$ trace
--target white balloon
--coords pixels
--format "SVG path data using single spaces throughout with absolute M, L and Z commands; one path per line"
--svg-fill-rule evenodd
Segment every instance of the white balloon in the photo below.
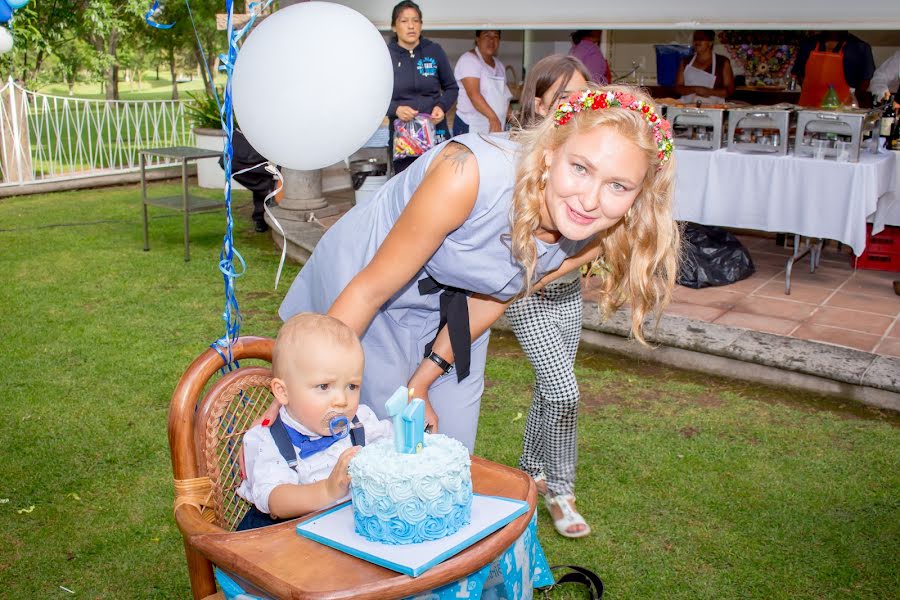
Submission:
M 0 27 L 0 54 L 4 54 L 10 51 L 13 47 L 13 38 L 10 32 L 6 28 Z
M 324 2 L 303 2 L 279 10 L 255 27 L 239 50 L 232 79 L 234 113 L 241 129 L 252 146 L 261 154 L 278 165 L 300 170 L 318 169 L 340 161 L 359 149 L 374 133 L 385 116 L 392 95 L 393 71 L 389 52 L 381 35 L 371 22 L 354 10 L 341 5 Z

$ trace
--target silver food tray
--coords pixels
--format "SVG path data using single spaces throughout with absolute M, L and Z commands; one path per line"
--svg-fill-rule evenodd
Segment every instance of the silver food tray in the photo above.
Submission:
M 670 106 L 667 110 L 667 119 L 672 126 L 675 142 L 678 146 L 714 150 L 720 149 L 723 145 L 723 136 L 725 116 L 725 110 L 721 109 L 694 107 L 676 107 Z M 678 131 L 682 127 L 696 128 L 705 130 L 701 137 L 695 138 L 678 135 Z
M 813 140 L 829 135 L 839 136 L 850 142 L 849 162 L 858 162 L 860 153 L 865 143 L 869 141 L 872 151 L 877 151 L 881 115 L 880 111 L 863 109 L 832 111 L 817 109 L 799 110 L 795 138 L 795 155 L 800 156 L 814 156 Z M 826 157 L 836 157 L 838 153 L 837 147 L 828 147 L 823 150 Z
M 758 106 L 730 110 L 727 142 L 729 151 L 757 153 L 768 153 L 782 156 L 788 154 L 791 121 L 794 114 L 792 110 Z M 738 130 L 777 130 L 777 138 L 772 134 L 764 136 L 764 141 L 742 139 L 736 136 Z

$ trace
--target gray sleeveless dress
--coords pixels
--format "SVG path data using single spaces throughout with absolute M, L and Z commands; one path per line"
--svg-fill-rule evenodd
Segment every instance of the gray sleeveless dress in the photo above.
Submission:
M 379 418 L 387 418 L 384 403 L 399 385 L 405 385 L 423 358 L 425 347 L 435 338 L 440 320 L 440 293 L 420 294 L 418 282 L 429 277 L 441 285 L 488 295 L 505 302 L 523 290 L 524 271 L 513 258 L 509 246 L 511 204 L 515 175 L 517 144 L 503 135 L 487 136 L 467 134 L 451 140 L 468 147 L 476 157 L 480 182 L 475 206 L 466 221 L 446 238 L 416 276 L 379 309 L 362 338 L 366 361 L 360 401 L 371 407 Z M 371 201 L 353 208 L 325 233 L 292 285 L 278 312 L 283 320 L 303 311 L 325 313 L 352 278 L 368 264 L 420 183 L 431 161 L 443 149 L 444 143 L 417 159 L 408 169 L 388 181 Z M 470 375 L 459 382 L 455 371 L 438 378 L 429 390 L 429 398 L 439 418 L 439 431 L 463 442 L 472 452 L 475 441 L 489 335 L 488 331 L 472 342 Z M 575 242 L 564 238 L 554 245 L 537 240 L 539 257 L 536 273 L 539 277 L 558 268 L 564 259 L 582 249 L 589 241 Z

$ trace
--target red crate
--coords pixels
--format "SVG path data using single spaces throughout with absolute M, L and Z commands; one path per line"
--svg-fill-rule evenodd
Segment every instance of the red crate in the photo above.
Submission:
M 870 253 L 866 251 L 859 257 L 853 257 L 852 264 L 856 269 L 874 270 L 894 272 L 900 273 L 900 254 L 892 254 Z
M 872 224 L 867 224 L 867 242 L 866 251 L 881 254 L 900 254 L 900 227 L 889 226 L 885 226 L 884 230 L 875 235 L 871 235 Z

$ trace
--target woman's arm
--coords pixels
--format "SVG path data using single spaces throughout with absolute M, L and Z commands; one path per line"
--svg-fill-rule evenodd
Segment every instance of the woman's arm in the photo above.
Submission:
M 329 309 L 328 314 L 343 321 L 361 337 L 380 307 L 413 278 L 451 232 L 463 224 L 475 205 L 479 182 L 478 166 L 473 154 L 466 146 L 451 142 L 434 159 L 418 188 L 368 265 L 351 280 Z
M 722 90 L 723 94 L 714 94 L 726 98 L 727 98 L 734 94 L 735 88 L 735 84 L 734 75 L 731 63 L 729 59 L 725 58 L 722 75 L 722 82 L 723 86 Z
M 485 295 L 475 294 L 468 298 L 468 305 L 471 339 L 475 340 L 485 332 L 503 313 L 513 299 L 504 302 Z M 564 260 L 560 267 L 544 276 L 535 286 L 534 291 L 539 290 L 552 281 L 596 259 L 599 255 L 601 239 L 597 239 L 589 244 L 578 253 Z M 408 386 L 426 392 L 431 385 L 443 372 L 432 360 L 424 359 L 409 381 Z M 443 327 L 436 338 L 432 350 L 447 361 L 453 364 L 454 360 L 447 327 Z
M 475 108 L 489 120 L 489 132 L 498 132 L 503 130 L 503 125 L 500 121 L 498 116 L 489 105 L 480 92 L 480 78 L 472 77 L 464 77 L 461 82 L 470 100 Z

